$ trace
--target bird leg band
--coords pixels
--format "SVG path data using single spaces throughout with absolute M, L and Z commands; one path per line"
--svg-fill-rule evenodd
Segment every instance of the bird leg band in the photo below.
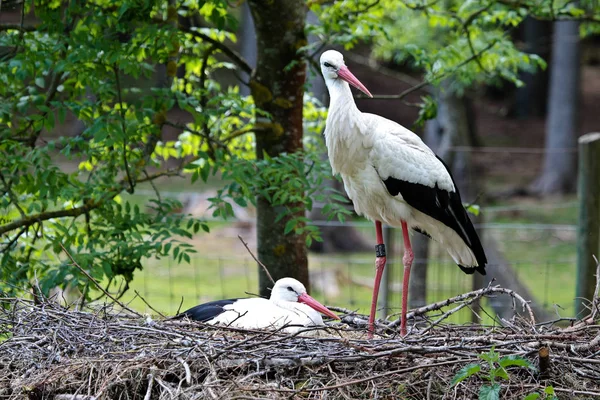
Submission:
M 375 246 L 376 252 L 376 257 L 386 257 L 386 255 L 385 244 L 378 244 Z

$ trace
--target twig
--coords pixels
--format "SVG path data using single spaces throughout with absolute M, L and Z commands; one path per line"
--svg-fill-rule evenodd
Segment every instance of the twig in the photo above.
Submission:
M 121 126 L 123 137 L 123 162 L 128 185 L 129 185 L 127 192 L 131 194 L 134 192 L 134 184 L 129 168 L 127 157 L 127 141 L 126 118 L 126 112 L 122 98 L 122 94 L 120 81 L 119 74 L 119 70 L 116 64 L 113 66 L 113 70 L 115 77 L 116 86 L 119 105 L 119 109 L 121 122 Z
M 495 286 L 489 286 L 484 288 L 457 296 L 413 310 L 407 314 L 407 318 L 413 318 L 417 316 L 423 315 L 431 311 L 439 310 L 452 304 L 464 301 L 471 298 L 479 298 L 492 293 L 502 293 L 507 294 L 517 300 L 522 304 L 523 310 L 527 311 L 531 322 L 535 327 L 535 317 L 529 303 L 518 294 L 512 290 Z M 399 320 L 396 320 L 387 325 L 390 329 L 400 324 Z
M 474 297 L 469 300 L 465 302 L 461 303 L 457 306 L 445 312 L 439 317 L 435 320 L 425 329 L 419 334 L 424 335 L 428 333 L 432 329 L 438 325 L 444 320 L 448 318 L 451 315 L 459 311 L 463 308 L 471 304 L 480 297 Z
M 596 284 L 593 296 L 592 303 L 591 308 L 592 306 L 591 317 L 592 321 L 594 321 L 598 312 L 600 305 L 600 262 L 594 254 L 593 257 L 597 264 L 596 269 Z
M 447 365 L 458 364 L 466 362 L 472 361 L 472 359 L 468 358 L 466 359 L 460 359 L 424 365 L 419 365 L 411 367 L 390 371 L 384 373 L 371 376 L 364 378 L 346 382 L 337 385 L 329 386 L 321 387 L 323 388 L 305 389 L 304 391 L 312 392 L 336 389 L 346 386 L 362 383 L 386 377 L 395 375 L 402 374 L 416 370 L 428 368 L 433 368 Z
M 570 395 L 578 395 L 576 394 L 598 397 L 600 397 L 600 392 L 585 391 L 566 388 L 557 387 L 553 386 L 554 391 L 559 392 L 572 394 Z M 526 388 L 531 388 L 544 390 L 545 388 L 544 386 L 538 385 L 527 384 L 522 386 Z
M 269 279 L 274 285 L 276 283 L 275 282 L 268 270 L 266 266 L 254 255 L 247 244 L 239 234 L 238 236 L 239 240 L 240 240 L 247 250 L 252 257 L 263 269 L 265 273 Z
M 136 290 L 134 290 L 134 292 L 151 310 L 155 312 L 163 318 L 165 318 L 165 315 L 151 306 L 140 293 Z
M 190 386 L 191 384 L 191 373 L 190 368 L 188 364 L 183 358 L 180 357 L 176 359 L 183 365 L 185 372 L 185 380 L 187 385 Z
M 374 95 L 373 97 L 369 97 L 365 95 L 354 96 L 359 99 L 380 99 L 397 100 L 402 99 L 410 94 L 427 86 L 433 83 L 434 81 L 439 80 L 454 73 L 463 66 L 474 60 L 485 52 L 493 47 L 499 40 L 494 40 L 489 44 L 478 52 L 455 66 L 452 70 L 446 73 L 441 74 L 432 78 L 432 79 L 420 82 L 420 83 L 409 88 L 397 95 Z
M 126 305 L 115 298 L 98 283 L 94 278 L 77 263 L 71 255 L 61 243 L 59 243 L 61 247 L 70 260 L 72 261 L 73 265 L 77 267 L 92 283 L 108 297 L 111 299 L 124 309 L 142 318 L 142 315 L 136 311 L 130 308 Z
M 153 365 L 150 369 L 150 373 L 148 375 L 148 385 L 144 400 L 150 400 L 152 391 L 152 388 L 156 371 L 156 367 Z
M 179 28 L 184 32 L 189 33 L 215 46 L 231 59 L 239 67 L 246 73 L 251 74 L 253 69 L 249 63 L 245 60 L 243 56 L 223 43 L 204 34 L 194 29 L 189 29 L 182 26 Z

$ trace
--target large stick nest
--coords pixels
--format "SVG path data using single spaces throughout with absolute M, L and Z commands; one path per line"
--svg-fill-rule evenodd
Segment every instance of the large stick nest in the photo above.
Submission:
M 442 306 L 461 308 L 480 296 L 502 293 L 518 298 L 506 289 L 490 287 L 413 311 L 409 316 L 419 321 L 405 339 L 396 334 L 396 322 L 380 321 L 375 339 L 367 339 L 364 316 L 347 314 L 342 323 L 293 335 L 270 331 L 246 331 L 205 325 L 185 320 L 154 320 L 115 310 L 110 306 L 84 311 L 68 309 L 48 300 L 36 303 L 28 300 L 11 298 L 0 299 L 0 399 L 129 399 L 334 398 L 392 398 L 427 399 L 449 398 L 468 399 L 477 398 L 482 386 L 488 385 L 489 365 L 480 356 L 494 351 L 503 356 L 520 356 L 530 361 L 532 367 L 510 367 L 506 369 L 507 378 L 497 378 L 501 398 L 521 399 L 534 392 L 541 393 L 551 385 L 559 398 L 583 398 L 600 397 L 600 328 L 595 321 L 596 312 L 583 321 L 536 324 L 527 311 L 522 318 L 502 322 L 504 326 L 452 325 L 443 323 L 450 311 L 440 311 Z M 482 371 L 455 385 L 451 381 L 461 369 L 470 364 L 479 364 Z

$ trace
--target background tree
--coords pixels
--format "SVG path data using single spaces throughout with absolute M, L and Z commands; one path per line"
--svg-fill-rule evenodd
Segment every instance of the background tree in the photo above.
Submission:
M 330 175 L 328 164 L 319 158 L 325 110 L 303 93 L 306 60 L 312 66 L 323 48 L 332 44 L 348 49 L 362 42 L 373 47 L 380 60 L 404 62 L 420 73 L 422 81 L 402 93 L 378 97 L 409 102 L 406 98 L 429 84 L 460 97 L 475 87 L 507 81 L 521 86 L 520 72 L 545 65 L 539 57 L 520 51 L 511 40 L 510 32 L 528 17 L 547 20 L 578 19 L 585 34 L 597 31 L 598 9 L 587 6 L 589 2 L 510 0 L 455 2 L 398 1 L 302 2 L 249 2 L 258 32 L 258 66 L 255 70 L 234 48 L 237 11 L 225 0 L 175 2 L 171 0 L 125 0 L 121 2 L 31 1 L 16 4 L 15 20 L 0 23 L 0 149 L 4 156 L 0 161 L 2 279 L 6 290 L 18 291 L 38 280 L 43 291 L 59 283 L 79 287 L 89 298 L 86 279 L 60 253 L 63 244 L 93 276 L 121 294 L 147 257 L 173 257 L 180 262 L 189 261 L 192 248 L 182 240 L 209 226 L 204 221 L 177 214 L 181 204 L 156 193 L 149 209 L 142 209 L 129 197 L 143 184 L 182 175 L 196 183 L 218 173 L 224 184 L 210 201 L 216 217 L 231 216 L 233 201 L 243 206 L 253 202 L 259 208 L 259 255 L 276 273 L 302 277 L 306 270 L 306 245 L 319 238 L 319 232 L 303 214 L 317 201 L 331 198 L 332 189 L 319 190 L 325 177 Z M 251 96 L 241 96 L 238 84 L 216 78 L 219 73 L 231 70 L 251 76 Z M 422 121 L 436 116 L 436 100 L 424 95 L 418 104 Z M 321 21 L 305 29 L 320 40 L 307 45 L 304 30 L 306 3 Z M 63 121 L 78 119 L 83 126 L 74 135 L 65 133 Z M 328 200 L 325 214 L 348 215 L 340 204 Z M 156 84 L 157 65 L 163 65 L 167 78 Z
M 127 195 L 136 193 L 142 184 L 183 175 L 194 184 L 218 173 L 224 178 L 224 185 L 211 201 L 215 216 L 226 217 L 232 215 L 232 201 L 245 206 L 261 196 L 260 214 L 285 227 L 268 234 L 290 236 L 290 243 L 305 248 L 305 242 L 319 238 L 316 228 L 307 226 L 302 210 L 312 205 L 314 188 L 328 174 L 327 165 L 300 154 L 284 154 L 301 148 L 303 70 L 295 51 L 302 44 L 303 7 L 298 7 L 298 39 L 293 48 L 281 47 L 288 60 L 254 74 L 253 94 L 266 110 L 257 109 L 252 97 L 240 96 L 238 86 L 221 84 L 216 78 L 219 70 L 238 69 L 250 74 L 254 69 L 224 41 L 234 40 L 237 23 L 224 0 L 181 3 L 167 1 L 130 0 L 115 4 L 87 2 L 23 2 L 15 23 L 0 24 L 0 47 L 8 50 L 0 61 L 0 151 L 0 182 L 3 217 L 0 223 L 3 290 L 18 292 L 37 282 L 44 292 L 57 285 L 77 287 L 90 299 L 88 281 L 62 254 L 61 244 L 96 279 L 121 296 L 147 257 L 173 257 L 179 262 L 189 262 L 193 247 L 181 240 L 209 227 L 204 221 L 179 214 L 180 202 L 161 196 L 158 190 L 148 209 L 141 208 Z M 277 273 L 296 276 L 306 270 L 305 250 L 299 249 L 293 263 L 283 258 L 271 267 L 286 266 Z M 317 107 L 307 107 L 309 133 L 318 130 L 325 113 Z M 84 128 L 74 137 L 63 132 L 65 120 L 75 118 L 82 122 Z M 287 80 L 297 71 L 300 75 L 280 92 L 270 86 Z M 163 65 L 168 77 L 155 87 L 157 65 Z M 265 140 L 255 149 L 253 132 L 264 133 Z M 166 135 L 166 128 L 179 132 L 176 137 Z M 320 145 L 313 140 L 308 148 Z M 310 168 L 314 174 L 303 173 Z
M 276 157 L 281 154 L 302 151 L 304 86 L 306 75 L 306 64 L 297 50 L 306 44 L 305 23 L 307 9 L 303 0 L 279 2 L 251 0 L 249 4 L 255 24 L 257 47 L 257 67 L 250 81 L 251 92 L 257 106 L 268 114 L 264 119 L 265 128 L 256 137 L 256 155 L 259 160 L 265 157 Z M 288 235 L 292 223 L 296 230 L 302 227 L 305 209 L 302 202 L 288 202 L 291 214 L 283 218 L 277 218 L 280 211 L 273 207 L 267 198 L 259 196 L 257 203 L 257 235 L 259 260 L 268 265 L 274 280 L 289 276 L 297 279 L 309 286 L 307 249 L 304 234 Z M 259 273 L 260 294 L 268 295 L 271 282 L 262 270 Z M 288 179 L 293 180 L 300 174 L 304 174 L 304 169 L 290 173 Z
M 554 37 L 550 70 L 550 88 L 548 100 L 548 113 L 546 121 L 546 138 L 545 147 L 546 151 L 541 175 L 532 186 L 533 191 L 542 195 L 574 192 L 576 185 L 577 170 L 576 159 L 577 137 L 583 132 L 579 132 L 579 112 L 580 96 L 581 56 L 579 32 L 579 21 L 559 21 L 554 23 Z

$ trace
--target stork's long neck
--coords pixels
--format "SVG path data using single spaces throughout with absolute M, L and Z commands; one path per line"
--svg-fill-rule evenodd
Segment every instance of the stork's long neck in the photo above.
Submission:
M 365 132 L 362 113 L 358 109 L 354 101 L 349 84 L 341 79 L 331 79 L 326 81 L 330 96 L 330 101 L 326 125 L 325 136 L 329 159 L 332 167 L 333 173 L 350 173 L 360 164 L 361 158 L 367 157 L 365 153 L 360 151 L 360 145 L 363 141 L 362 135 Z
M 330 101 L 328 119 L 328 123 L 331 116 L 339 121 L 337 122 L 345 121 L 349 123 L 352 123 L 361 118 L 361 113 L 356 106 L 349 84 L 341 79 L 332 79 L 325 81 L 328 88 L 330 97 Z

